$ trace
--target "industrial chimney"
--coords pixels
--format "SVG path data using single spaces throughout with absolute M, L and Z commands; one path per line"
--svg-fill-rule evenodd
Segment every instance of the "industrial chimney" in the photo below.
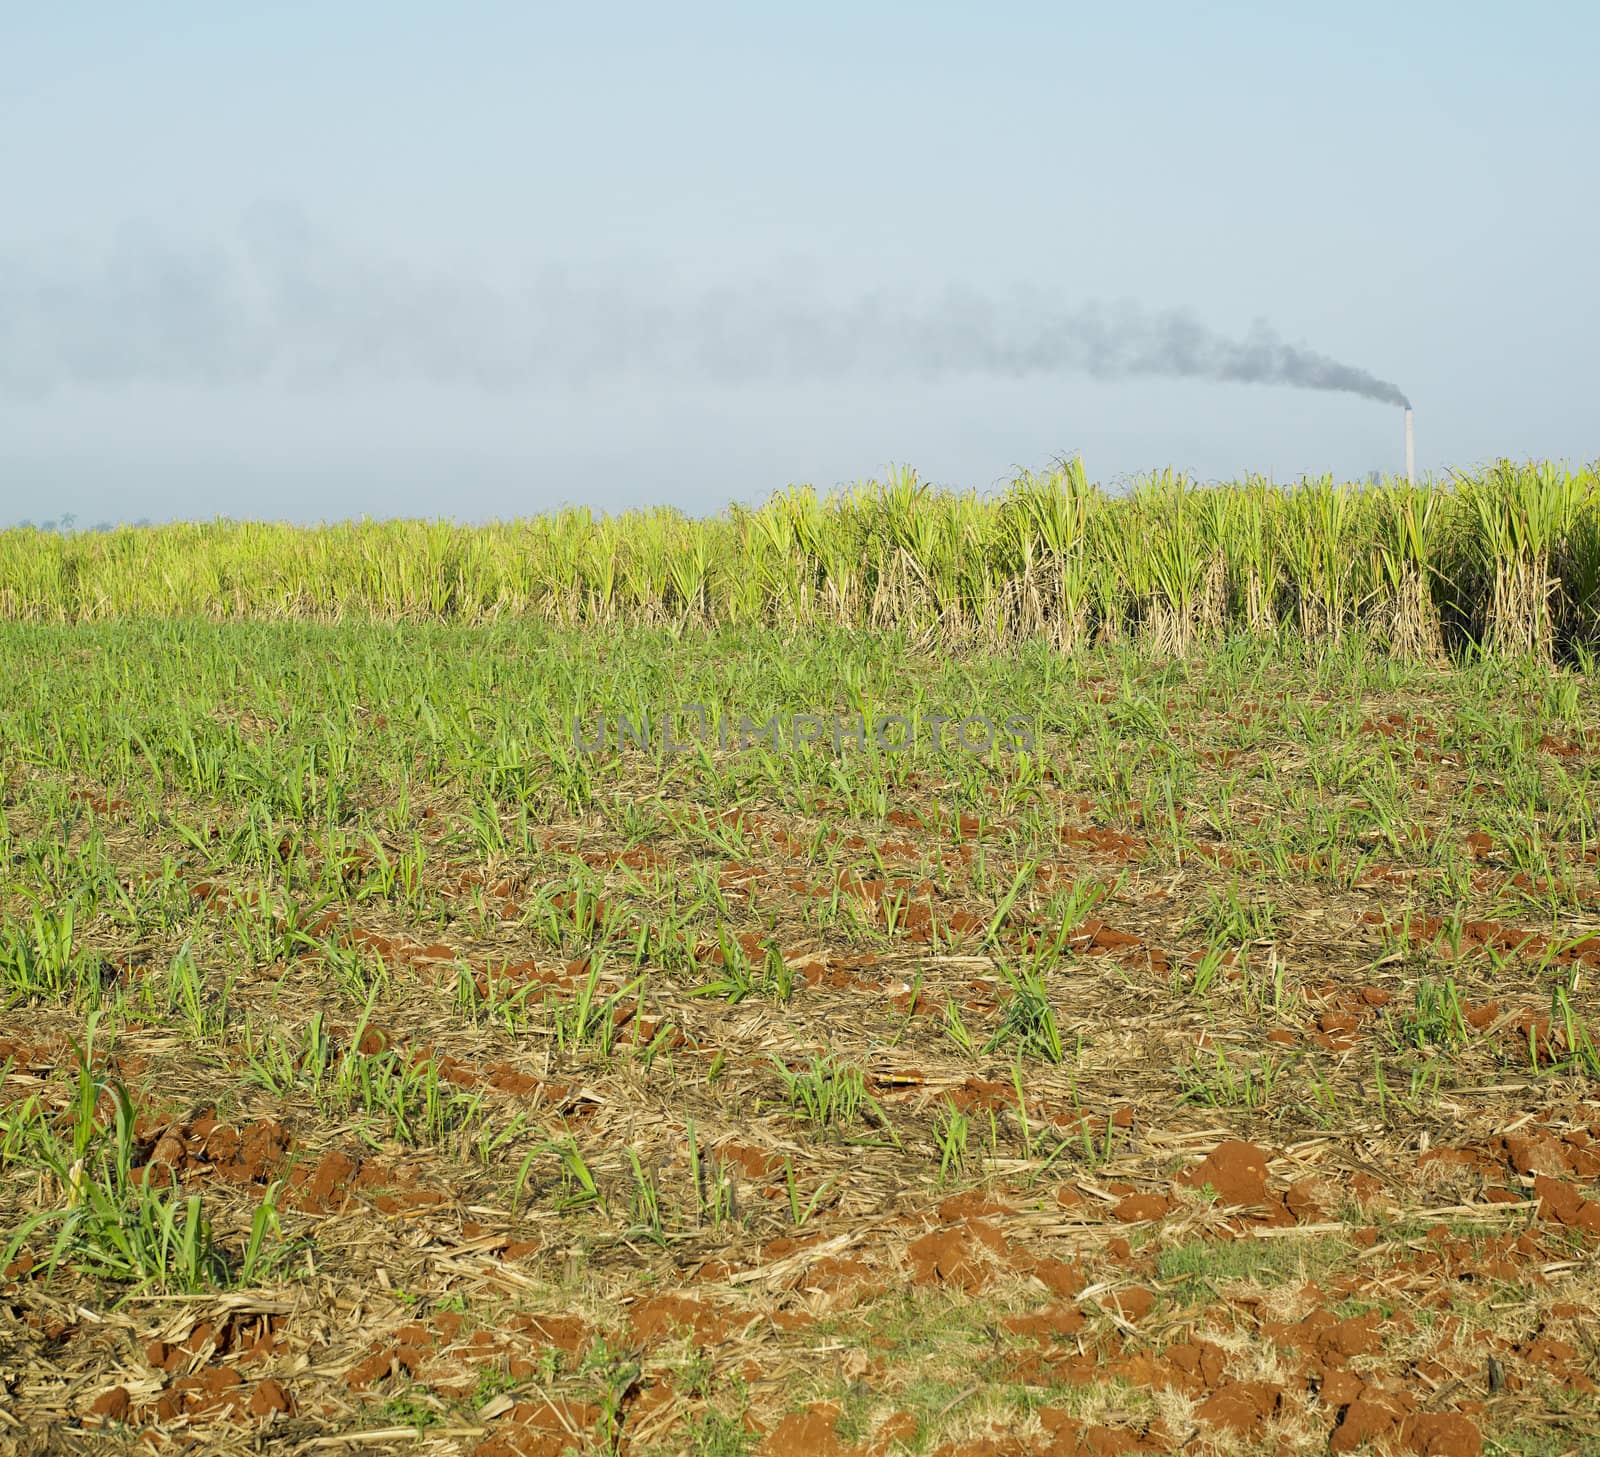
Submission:
M 1414 484 L 1414 470 L 1415 466 L 1414 445 L 1413 411 L 1408 405 L 1404 412 L 1404 440 L 1406 479 L 1409 486 Z

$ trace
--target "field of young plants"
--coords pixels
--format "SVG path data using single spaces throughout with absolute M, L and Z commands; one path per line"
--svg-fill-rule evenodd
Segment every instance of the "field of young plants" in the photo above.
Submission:
M 800 491 L 708 521 L 570 512 L 499 526 L 222 524 L 0 539 L 0 1452 L 733 1454 L 1506 1453 L 1542 1457 L 1593 1450 L 1600 1413 L 1600 1002 L 1600 679 L 1600 479 L 1544 466 L 1504 466 L 1438 486 L 1197 487 L 1169 474 L 1108 495 L 1069 462 L 990 499 L 929 491 L 908 474 L 831 500 Z M 1025 718 L 1032 747 L 971 748 L 953 725 Z M 904 753 L 875 744 L 891 717 L 918 728 Z

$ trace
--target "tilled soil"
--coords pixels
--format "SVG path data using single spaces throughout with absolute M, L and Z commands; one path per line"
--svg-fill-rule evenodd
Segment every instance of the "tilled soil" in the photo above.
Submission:
M 1344 752 L 1395 767 L 1402 818 L 1383 833 L 1313 835 L 1278 855 L 1260 829 L 1297 812 L 1280 793 L 1327 749 L 1286 729 L 1240 748 L 1223 713 L 1190 709 L 1194 786 L 1182 807 L 1086 791 L 1070 770 L 1022 787 L 1003 765 L 971 806 L 934 770 L 903 775 L 876 813 L 824 792 L 802 808 L 766 797 L 708 810 L 695 783 L 620 777 L 589 810 L 538 827 L 525 851 L 473 842 L 478 807 L 447 783 L 414 791 L 403 817 L 361 805 L 375 842 L 334 862 L 307 825 L 285 824 L 271 873 L 213 863 L 178 824 L 233 833 L 241 812 L 174 795 L 154 823 L 105 785 L 75 783 L 65 844 L 100 833 L 134 898 L 164 884 L 167 912 L 135 927 L 91 916 L 74 933 L 103 957 L 109 1002 L 91 1037 L 84 998 L 16 1002 L 0 1024 L 4 1104 L 66 1129 L 85 1051 L 108 1127 L 120 1085 L 134 1108 L 133 1169 L 150 1189 L 200 1197 L 224 1257 L 214 1279 L 138 1289 L 51 1254 L 51 1224 L 20 1240 L 0 1284 L 0 1443 L 20 1451 L 393 1452 L 553 1457 L 562 1452 L 815 1454 L 1405 1451 L 1431 1457 L 1588 1451 L 1597 1408 L 1594 1240 L 1600 1232 L 1600 1064 L 1588 1035 L 1600 913 L 1593 844 L 1539 812 L 1549 832 L 1538 864 L 1490 831 L 1498 785 L 1465 742 L 1441 751 L 1427 705 L 1375 697 Z M 0 1231 L 72 1200 L 14 1141 L 1 1157 Z M 279 1216 L 252 1281 L 232 1280 L 256 1210 L 269 1195 Z M 1589 773 L 1595 739 L 1531 745 L 1540 772 Z M 416 843 L 428 848 L 413 896 L 381 869 Z M 182 952 L 200 968 L 201 1001 L 186 1011 L 169 968 Z M 649 801 L 660 815 L 642 839 L 625 828 L 625 805 Z M 1213 811 L 1223 776 L 1236 776 L 1226 822 Z M 12 836 L 31 829 L 13 785 Z

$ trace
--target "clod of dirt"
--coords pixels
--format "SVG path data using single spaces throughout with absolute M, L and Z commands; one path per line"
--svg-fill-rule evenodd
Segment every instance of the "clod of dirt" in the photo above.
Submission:
M 1260 1205 L 1267 1201 L 1267 1153 L 1255 1145 L 1237 1140 L 1230 1140 L 1219 1145 L 1198 1165 L 1177 1178 L 1180 1184 L 1197 1189 L 1209 1186 L 1224 1205 Z
M 993 1271 L 993 1264 L 980 1253 L 985 1250 L 997 1258 L 1007 1254 L 1007 1243 L 994 1226 L 983 1220 L 974 1219 L 957 1228 L 932 1232 L 913 1242 L 906 1248 L 916 1283 L 947 1285 L 970 1291 L 986 1284 Z
M 1082 1329 L 1086 1322 L 1081 1312 L 1071 1305 L 1061 1304 L 1034 1313 L 1009 1317 L 1002 1322 L 1003 1328 L 1012 1333 L 1047 1341 L 1075 1334 Z
M 1533 1136 L 1512 1136 L 1496 1139 L 1495 1144 L 1513 1169 L 1519 1174 L 1526 1176 L 1542 1175 L 1558 1177 L 1573 1171 L 1566 1148 L 1557 1140 L 1546 1133 Z
M 947 1223 L 1015 1212 L 1012 1207 L 997 1200 L 980 1190 L 974 1190 L 947 1198 L 940 1203 L 937 1210 L 939 1218 Z
M 581 1433 L 593 1428 L 601 1417 L 598 1407 L 588 1403 L 557 1399 L 553 1401 L 520 1401 L 499 1422 L 496 1432 L 477 1448 L 474 1457 L 558 1457 L 573 1449 L 573 1432 Z
M 1327 1369 L 1341 1366 L 1352 1357 L 1381 1349 L 1382 1337 L 1376 1312 L 1340 1319 L 1325 1309 L 1314 1309 L 1298 1322 L 1290 1324 L 1266 1322 L 1262 1330 L 1275 1341 L 1313 1355 Z
M 526 1334 L 542 1345 L 573 1355 L 580 1353 L 589 1345 L 593 1332 L 592 1327 L 579 1317 L 561 1314 L 536 1316 L 521 1314 L 508 1318 L 506 1328 Z M 448 1313 L 440 1313 L 434 1317 L 435 1324 L 441 1324 Z
M 1195 1415 L 1197 1419 L 1212 1426 L 1240 1432 L 1249 1431 L 1279 1411 L 1284 1391 L 1281 1386 L 1268 1382 L 1228 1382 L 1197 1408 Z
M 422 1364 L 423 1356 L 415 1347 L 408 1345 L 393 1345 L 372 1353 L 350 1369 L 345 1376 L 346 1384 L 353 1390 L 361 1390 L 384 1380 L 395 1372 L 413 1377 Z
M 338 1150 L 329 1150 L 312 1170 L 296 1169 L 291 1181 L 296 1191 L 295 1203 L 307 1212 L 330 1212 L 343 1202 L 350 1182 L 358 1170 L 358 1163 Z
M 1103 1303 L 1121 1315 L 1124 1320 L 1137 1322 L 1147 1317 L 1155 1302 L 1154 1292 L 1142 1287 L 1132 1287 L 1107 1294 Z
M 1329 1452 L 1335 1454 L 1352 1452 L 1365 1444 L 1376 1444 L 1396 1431 L 1400 1421 L 1400 1414 L 1392 1405 L 1384 1400 L 1363 1398 L 1352 1403 L 1344 1409 L 1330 1437 Z
M 269 1378 L 260 1382 L 253 1392 L 247 1410 L 252 1417 L 266 1418 L 274 1414 L 293 1415 L 293 1404 L 290 1395 L 277 1380 Z
M 1402 1435 L 1402 1422 L 1409 1422 L 1411 1401 L 1403 1395 L 1362 1395 L 1343 1409 L 1328 1441 L 1328 1452 L 1354 1452 L 1365 1443 L 1375 1447 L 1394 1445 L 1394 1439 Z M 1443 1457 L 1443 1454 L 1430 1454 L 1430 1457 Z
M 699 1346 L 711 1345 L 726 1339 L 731 1324 L 722 1312 L 693 1298 L 674 1294 L 662 1294 L 634 1305 L 629 1318 L 634 1338 L 644 1342 L 667 1341 L 684 1332 L 690 1333 Z
M 124 1386 L 116 1386 L 96 1397 L 90 1408 L 91 1415 L 103 1418 L 109 1422 L 123 1422 L 127 1420 L 131 1403 L 129 1393 Z
M 171 1390 L 183 1399 L 186 1412 L 193 1418 L 209 1414 L 237 1411 L 243 1404 L 241 1389 L 243 1381 L 238 1371 L 230 1366 L 209 1367 L 193 1375 L 179 1379 Z
M 1573 1185 L 1540 1174 L 1535 1178 L 1534 1193 L 1538 1200 L 1541 1215 L 1567 1227 L 1600 1233 L 1600 1201 L 1586 1199 Z
M 847 1450 L 840 1443 L 835 1430 L 840 1408 L 831 1403 L 820 1403 L 800 1412 L 788 1414 L 766 1435 L 759 1448 L 762 1457 L 841 1457 Z
M 1198 1385 L 1209 1388 L 1219 1386 L 1222 1382 L 1226 1359 L 1223 1350 L 1213 1343 L 1204 1341 L 1182 1342 L 1168 1347 L 1164 1354 L 1167 1361 L 1176 1372 L 1189 1379 L 1186 1384 Z
M 1403 1447 L 1421 1457 L 1478 1457 L 1482 1450 L 1482 1438 L 1477 1426 L 1466 1416 L 1456 1413 L 1417 1414 L 1403 1423 L 1401 1438 Z
M 893 1452 L 911 1449 L 919 1430 L 919 1422 L 912 1413 L 902 1410 L 891 1413 L 879 1426 L 873 1435 L 869 1450 L 873 1457 L 886 1457 Z
M 1029 1273 L 1043 1284 L 1054 1295 L 1061 1298 L 1070 1298 L 1085 1287 L 1087 1280 L 1080 1266 L 1051 1257 L 1036 1259 L 1032 1264 Z
M 1315 1191 L 1319 1180 L 1305 1179 L 1293 1184 L 1285 1191 L 1284 1205 L 1298 1222 L 1315 1222 L 1324 1218 L 1324 1211 Z
M 1128 1223 L 1160 1220 L 1170 1212 L 1173 1203 L 1165 1196 L 1151 1193 L 1129 1195 L 1121 1200 L 1113 1209 L 1114 1217 L 1121 1222 Z

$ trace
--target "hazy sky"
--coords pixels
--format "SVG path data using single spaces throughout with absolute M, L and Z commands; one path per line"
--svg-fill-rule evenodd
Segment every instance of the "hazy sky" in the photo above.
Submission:
M 1600 9 L 1588 3 L 1125 4 L 434 4 L 51 6 L 0 2 L 0 521 L 234 516 L 519 515 L 571 500 L 611 508 L 661 501 L 704 512 L 803 480 L 828 488 L 905 462 L 942 484 L 982 487 L 1071 450 L 1102 480 L 1170 463 L 1207 477 L 1400 468 L 1401 410 L 1355 393 L 1172 377 L 1173 370 L 1342 380 L 1330 360 L 1405 392 L 1415 403 L 1419 469 L 1436 470 L 1505 454 L 1587 460 L 1600 454 L 1600 275 L 1591 258 L 1600 217 L 1592 60 L 1600 51 Z

